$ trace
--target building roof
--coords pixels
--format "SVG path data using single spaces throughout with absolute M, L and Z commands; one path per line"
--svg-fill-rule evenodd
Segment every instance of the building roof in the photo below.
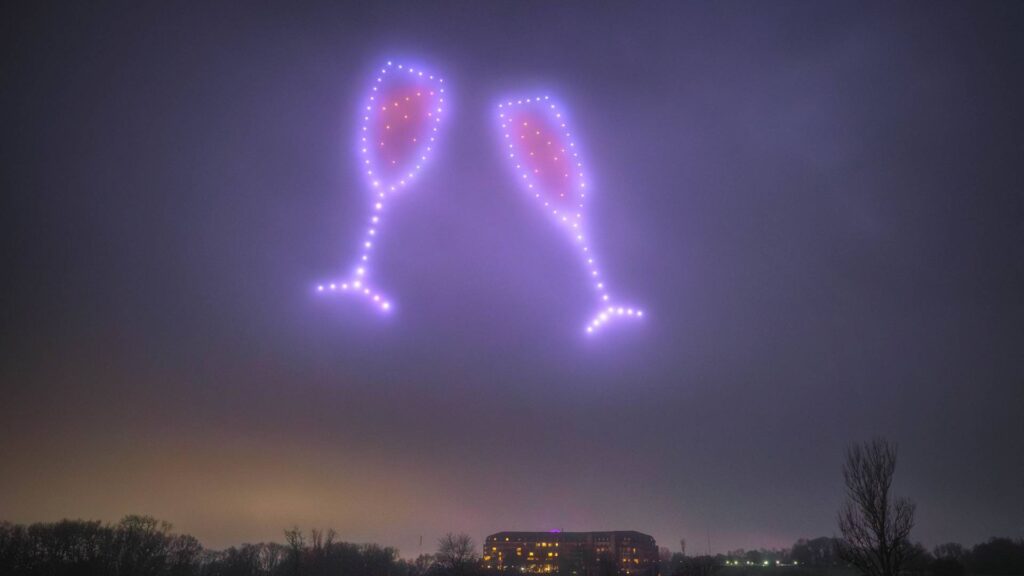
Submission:
M 654 541 L 653 537 L 647 534 L 633 530 L 616 530 L 612 531 L 597 531 L 575 532 L 549 531 L 504 531 L 495 533 L 487 536 L 487 540 L 508 538 L 560 538 L 568 540 L 577 539 L 582 539 L 588 536 L 606 536 L 626 537 L 624 536 L 646 538 Z

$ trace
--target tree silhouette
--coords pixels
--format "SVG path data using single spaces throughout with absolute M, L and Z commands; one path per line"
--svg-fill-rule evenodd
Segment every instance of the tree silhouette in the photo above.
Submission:
M 471 537 L 465 534 L 456 535 L 449 532 L 439 542 L 437 556 L 437 563 L 453 576 L 465 576 L 475 571 L 479 561 L 479 556 L 476 551 L 474 542 Z
M 842 538 L 838 543 L 839 556 L 867 576 L 896 576 L 914 553 L 914 548 L 907 538 L 914 525 L 915 506 L 909 499 L 892 497 L 891 488 L 896 463 L 897 447 L 883 439 L 875 439 L 868 443 L 852 445 L 847 451 L 843 472 L 847 499 L 839 513 L 838 520 Z
M 301 575 L 301 568 L 302 556 L 305 549 L 305 538 L 298 526 L 284 532 L 285 538 L 289 551 L 290 561 L 292 565 L 292 573 L 296 576 Z

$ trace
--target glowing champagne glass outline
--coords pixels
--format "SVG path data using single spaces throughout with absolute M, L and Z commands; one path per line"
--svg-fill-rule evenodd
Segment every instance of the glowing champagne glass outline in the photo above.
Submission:
M 581 255 L 595 292 L 598 308 L 585 327 L 586 334 L 594 334 L 614 318 L 642 319 L 645 311 L 633 306 L 614 305 L 605 281 L 597 265 L 595 256 L 583 228 L 583 216 L 587 185 L 579 153 L 561 109 L 547 95 L 505 101 L 498 104 L 498 118 L 502 131 L 506 155 L 516 171 L 520 184 L 542 207 L 558 225 L 569 233 Z M 561 158 L 565 168 L 565 181 L 575 197 L 566 197 L 564 190 L 557 198 L 551 195 L 557 192 L 544 182 L 545 177 L 550 183 L 550 175 L 541 173 L 541 167 L 550 171 L 555 166 L 539 164 L 538 152 L 552 154 L 555 163 Z M 524 145 L 528 132 L 533 132 L 547 146 L 558 145 L 543 151 L 519 148 L 520 142 Z M 529 126 L 531 117 L 537 125 Z M 520 139 L 512 137 L 518 130 Z
M 360 246 L 359 256 L 349 279 L 318 284 L 316 290 L 319 294 L 346 293 L 360 296 L 383 312 L 390 312 L 394 302 L 368 283 L 370 257 L 375 243 L 380 234 L 381 221 L 385 204 L 391 194 L 405 188 L 421 170 L 433 153 L 441 119 L 444 115 L 445 92 L 443 79 L 420 69 L 389 61 L 380 70 L 364 103 L 359 143 L 363 169 L 369 186 L 375 193 L 370 220 Z M 413 167 L 403 166 L 393 174 L 387 175 L 385 166 L 377 153 L 376 143 L 368 140 L 372 136 L 376 139 L 382 135 L 374 133 L 371 129 L 371 122 L 375 121 L 379 112 L 386 111 L 391 103 L 383 101 L 384 96 L 383 89 L 389 79 L 389 74 L 397 75 L 409 74 L 405 78 L 399 77 L 398 82 L 409 79 L 427 85 L 414 95 L 422 98 L 422 90 L 428 90 L 427 96 L 434 98 L 427 106 L 425 127 L 431 129 L 425 134 L 418 134 L 412 142 L 426 136 L 425 140 L 412 157 Z M 414 97 L 411 93 L 403 98 L 407 101 Z M 397 109 L 400 103 L 396 101 L 392 105 Z M 380 140 L 380 147 L 386 143 Z

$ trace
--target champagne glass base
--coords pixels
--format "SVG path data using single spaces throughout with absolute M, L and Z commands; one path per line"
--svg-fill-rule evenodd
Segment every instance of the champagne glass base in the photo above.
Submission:
M 645 312 L 639 308 L 627 306 L 606 306 L 601 308 L 592 316 L 591 321 L 585 326 L 585 332 L 589 335 L 595 334 L 600 331 L 606 326 L 614 320 L 620 320 L 625 319 L 634 320 L 640 320 L 644 318 Z
M 391 311 L 394 305 L 390 299 L 385 295 L 372 286 L 365 280 L 356 279 L 343 282 L 332 282 L 317 285 L 316 290 L 318 294 L 325 295 L 334 295 L 338 294 L 351 295 L 361 299 L 365 301 L 383 313 L 387 313 Z

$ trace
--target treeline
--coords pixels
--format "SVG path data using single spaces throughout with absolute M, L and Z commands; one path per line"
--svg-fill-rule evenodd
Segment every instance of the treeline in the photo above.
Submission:
M 283 543 L 246 544 L 220 551 L 206 549 L 192 536 L 174 533 L 170 524 L 145 516 L 128 516 L 114 524 L 78 520 L 20 525 L 0 522 L 0 576 L 428 576 L 482 576 L 479 551 L 469 536 L 448 534 L 439 542 L 436 554 L 424 554 L 413 560 L 400 559 L 395 548 L 337 541 L 334 532 L 285 530 Z M 810 576 L 851 573 L 836 552 L 836 539 L 824 537 L 796 542 L 791 548 L 778 550 L 736 550 L 713 556 L 688 556 L 661 548 L 661 576 L 763 576 L 768 569 L 776 576 Z M 906 565 L 903 573 L 924 576 L 1024 576 L 1024 539 L 994 538 L 968 549 L 956 543 L 943 544 L 930 551 L 917 544 L 913 560 Z
M 39 523 L 26 526 L 6 523 L 0 524 L 0 574 L 13 576 L 28 575 L 128 575 L 133 574 L 190 575 L 200 563 L 205 551 L 193 536 L 171 534 L 170 525 L 148 517 L 128 516 L 116 525 L 104 525 L 97 521 L 63 521 L 55 523 Z
M 688 557 L 682 554 L 662 554 L 661 576 L 701 576 L 725 570 L 723 576 L 745 576 L 749 574 L 763 574 L 766 569 L 771 569 L 776 576 L 801 575 L 838 574 L 849 568 L 841 559 L 838 552 L 838 538 L 821 537 L 813 539 L 800 539 L 789 549 L 734 550 L 715 556 Z M 941 544 L 930 551 L 919 543 L 912 545 L 912 553 L 903 570 L 904 574 L 924 576 L 959 576 L 974 575 L 997 576 L 1024 576 L 1024 539 L 993 538 L 969 548 L 956 543 Z
M 472 541 L 467 537 L 446 537 L 449 544 L 464 538 L 467 549 L 454 550 L 443 541 L 438 554 L 422 555 L 414 561 L 401 560 L 396 549 L 369 544 L 355 544 L 336 541 L 333 532 L 312 531 L 307 534 L 296 529 L 284 531 L 285 543 L 246 544 L 221 551 L 205 550 L 193 536 L 172 533 L 172 525 L 146 516 L 128 516 L 115 524 L 103 524 L 97 521 L 65 520 L 60 522 L 19 525 L 0 523 L 0 575 L 7 576 L 388 576 L 473 576 L 477 556 L 472 553 Z

